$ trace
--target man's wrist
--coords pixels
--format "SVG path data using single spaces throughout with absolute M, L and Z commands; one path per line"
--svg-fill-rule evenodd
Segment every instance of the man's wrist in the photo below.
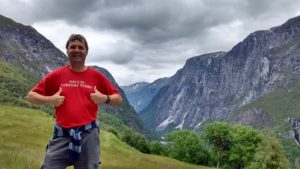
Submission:
M 53 101 L 52 96 L 45 96 L 44 99 L 45 104 L 52 105 L 53 105 Z
M 110 96 L 109 95 L 105 95 L 107 96 L 105 103 L 108 104 L 110 103 Z

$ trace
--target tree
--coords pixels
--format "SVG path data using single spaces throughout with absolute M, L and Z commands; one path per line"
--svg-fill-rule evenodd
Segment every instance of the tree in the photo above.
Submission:
M 135 137 L 136 143 L 135 141 L 136 145 L 134 147 L 138 150 L 143 153 L 150 153 L 150 152 L 147 140 L 146 140 L 145 136 L 138 133 L 135 133 Z
M 164 146 L 158 141 L 152 141 L 147 145 L 149 145 L 149 149 L 151 154 L 164 155 L 166 154 Z
M 134 132 L 133 133 L 132 129 L 126 129 L 123 133 L 121 139 L 123 141 L 129 145 L 133 147 L 134 147 L 135 143 Z
M 232 138 L 230 132 L 231 132 L 231 128 L 227 123 L 223 122 L 216 122 L 208 124 L 204 127 L 204 137 L 208 142 L 208 144 L 212 146 L 213 151 L 217 154 L 217 168 L 219 168 L 221 162 L 229 151 L 232 146 Z
M 113 134 L 117 137 L 119 138 L 119 135 L 116 129 L 111 127 L 107 129 L 107 131 Z
M 148 153 L 150 152 L 145 136 L 142 135 L 133 131 L 132 129 L 126 129 L 123 134 L 121 140 L 127 143 L 128 144 L 132 147 L 144 153 Z
M 266 136 L 262 135 L 262 141 L 259 145 L 257 149 L 255 154 L 254 159 L 250 166 L 245 169 L 249 169 L 275 169 L 285 169 L 289 168 L 289 163 L 285 156 L 284 155 L 283 149 L 281 145 L 276 138 L 270 136 Z
M 229 164 L 228 168 L 232 169 L 233 168 L 241 169 L 250 164 L 254 157 L 257 148 L 259 143 L 261 142 L 261 138 L 257 131 L 255 130 L 251 127 L 249 126 L 235 125 L 230 129 L 232 129 L 231 134 L 232 142 L 232 146 L 229 153 L 228 166 Z
M 208 153 L 203 149 L 203 148 L 201 144 L 199 136 L 194 132 L 186 130 L 181 130 L 179 131 L 175 131 L 171 132 L 166 135 L 167 147 L 167 153 L 170 157 L 186 162 L 197 164 L 203 164 L 207 162 Z

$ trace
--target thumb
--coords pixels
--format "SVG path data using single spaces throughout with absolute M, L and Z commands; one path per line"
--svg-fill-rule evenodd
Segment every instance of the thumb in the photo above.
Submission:
M 99 92 L 96 87 L 97 86 L 94 86 L 94 90 L 95 92 Z
M 62 90 L 61 86 L 56 94 L 59 95 L 61 94 Z

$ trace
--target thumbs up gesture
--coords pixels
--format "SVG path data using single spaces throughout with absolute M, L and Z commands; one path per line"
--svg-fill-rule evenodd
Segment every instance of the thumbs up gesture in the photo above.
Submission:
M 94 86 L 94 93 L 91 93 L 90 96 L 91 100 L 96 104 L 98 104 L 102 103 L 106 101 L 107 96 L 101 93 L 101 92 L 97 90 L 96 86 Z
M 59 89 L 54 95 L 50 96 L 50 104 L 55 106 L 56 107 L 60 106 L 62 103 L 63 105 L 63 103 L 65 99 L 65 97 L 60 95 L 62 91 L 62 90 L 61 86 Z

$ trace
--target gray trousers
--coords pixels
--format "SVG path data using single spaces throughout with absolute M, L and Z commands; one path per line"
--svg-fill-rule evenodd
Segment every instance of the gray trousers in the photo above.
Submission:
M 74 169 L 98 169 L 99 167 L 100 151 L 100 146 L 99 133 L 97 128 L 93 128 L 89 130 L 82 134 L 82 139 L 83 137 L 81 144 L 82 149 L 78 160 L 74 165 Z M 69 154 L 69 142 L 70 138 L 68 137 L 58 137 L 58 138 L 50 140 L 50 141 L 47 147 L 46 154 L 43 164 L 42 163 L 41 169 L 66 169 L 66 168 L 69 164 L 68 160 Z

